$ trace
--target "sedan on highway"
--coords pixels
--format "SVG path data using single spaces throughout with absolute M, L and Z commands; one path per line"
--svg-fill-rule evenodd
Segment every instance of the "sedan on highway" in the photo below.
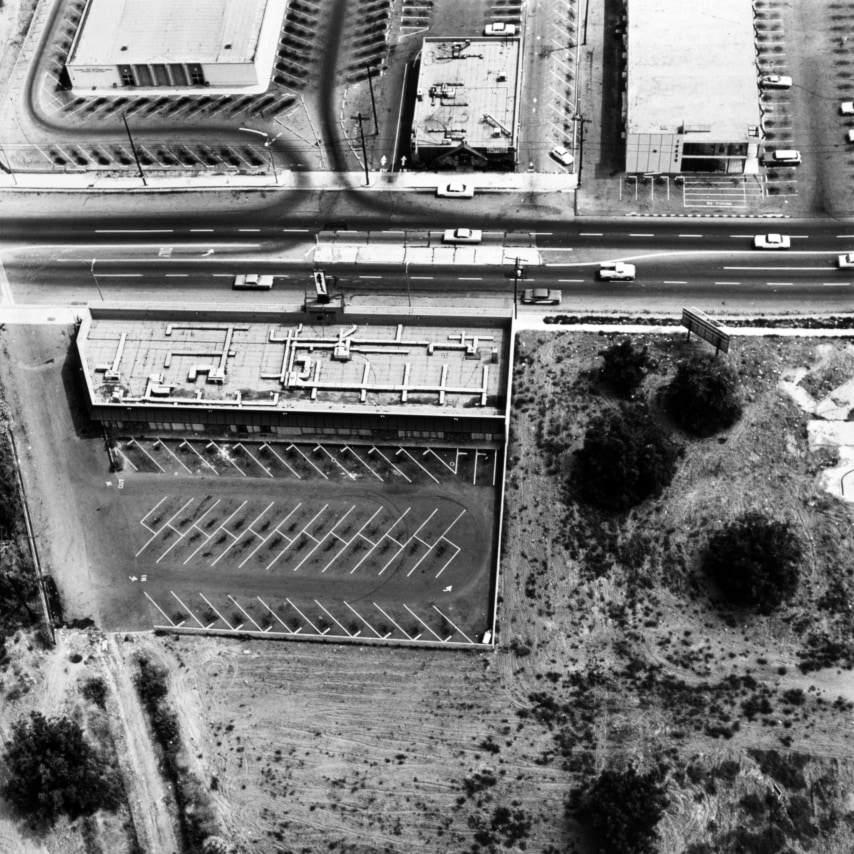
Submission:
M 482 231 L 480 230 L 466 228 L 446 229 L 443 234 L 443 242 L 455 244 L 477 244 L 481 242 L 482 238 Z
M 560 290 L 553 290 L 542 288 L 537 288 L 533 289 L 528 289 L 524 290 L 521 298 L 522 303 L 529 304 L 536 304 L 555 305 L 560 304 L 562 298 L 562 294 Z
M 437 196 L 451 198 L 472 198 L 475 193 L 475 189 L 473 185 L 459 182 L 451 182 L 437 187 Z
M 636 270 L 635 265 L 619 262 L 609 262 L 601 265 L 597 277 L 602 280 L 631 281 L 635 279 Z
M 776 74 L 771 74 L 761 77 L 760 84 L 763 88 L 786 89 L 791 87 L 793 82 L 791 76 L 783 76 Z
M 854 253 L 846 253 L 838 256 L 838 268 L 849 268 L 854 267 Z
M 849 101 L 847 102 L 842 102 L 839 110 L 840 114 L 850 116 L 854 115 L 854 101 Z
M 754 248 L 758 249 L 779 250 L 789 249 L 791 245 L 790 237 L 786 235 L 777 234 L 756 235 L 754 238 Z

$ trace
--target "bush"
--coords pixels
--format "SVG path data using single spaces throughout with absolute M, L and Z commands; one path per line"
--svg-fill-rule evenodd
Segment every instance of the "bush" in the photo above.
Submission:
M 669 802 L 665 790 L 656 771 L 641 775 L 631 768 L 625 771 L 605 770 L 593 782 L 572 809 L 578 819 L 590 825 L 599 842 L 599 850 L 605 854 L 654 854 L 658 837 L 657 826 Z
M 81 692 L 84 698 L 85 698 L 104 710 L 106 703 L 107 688 L 103 679 L 99 677 L 93 677 L 86 681 L 81 688 Z
M 709 355 L 703 355 L 679 363 L 675 376 L 664 392 L 665 405 L 671 416 L 688 432 L 701 437 L 710 436 L 735 424 L 742 415 L 742 407 L 739 397 L 739 382 L 737 373 L 731 365 L 722 359 Z
M 637 389 L 648 372 L 652 361 L 649 355 L 647 345 L 638 348 L 630 338 L 625 338 L 598 353 L 604 358 L 600 373 L 602 380 L 621 396 L 629 396 Z
M 70 819 L 92 814 L 100 809 L 114 809 L 117 805 L 116 793 L 122 789 L 116 774 L 86 740 L 79 725 L 68 718 L 47 719 L 38 712 L 32 712 L 29 720 L 23 719 L 13 725 L 11 739 L 7 742 L 3 758 L 8 773 L 1 794 L 22 813 L 50 824 L 60 815 L 67 815 Z
M 794 594 L 798 584 L 802 545 L 788 522 L 773 520 L 757 511 L 750 511 L 711 536 L 703 561 L 703 568 L 710 578 L 719 586 L 726 597 L 737 606 L 755 608 L 762 614 L 769 613 Z
M 610 411 L 593 420 L 587 430 L 583 447 L 578 453 L 578 473 L 584 498 L 590 503 L 609 510 L 624 511 L 638 504 L 645 499 L 659 495 L 671 482 L 683 449 L 652 419 L 646 405 L 636 404 Z

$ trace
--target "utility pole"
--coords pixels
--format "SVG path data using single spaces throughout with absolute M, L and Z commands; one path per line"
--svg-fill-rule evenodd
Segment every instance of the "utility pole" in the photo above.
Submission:
M 359 122 L 359 128 L 361 140 L 361 144 L 363 153 L 364 166 L 366 181 L 366 185 L 370 185 L 369 171 L 368 166 L 368 158 L 363 127 L 363 122 L 364 118 L 360 112 L 353 118 Z
M 584 147 L 584 125 L 591 123 L 592 120 L 586 118 L 580 113 L 572 119 L 579 124 L 579 148 L 578 171 L 578 180 L 577 187 L 581 188 L 582 184 L 583 155 Z
M 514 283 L 514 306 L 513 313 L 514 319 L 518 319 L 518 279 L 526 277 L 525 269 L 522 264 L 522 259 L 517 256 L 515 260 L 514 270 L 512 274 L 506 273 L 504 278 L 512 278 Z
M 366 65 L 366 68 L 369 86 L 372 108 L 374 123 L 374 136 L 378 136 L 379 132 L 377 115 L 374 92 L 372 84 L 372 71 L 371 67 Z
M 125 112 L 123 110 L 122 114 L 122 118 L 129 140 L 132 151 L 144 186 L 147 186 L 147 182 L 143 170 L 127 121 Z

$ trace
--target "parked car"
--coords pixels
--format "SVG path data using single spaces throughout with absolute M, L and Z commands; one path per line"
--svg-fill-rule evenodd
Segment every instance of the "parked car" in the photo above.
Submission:
M 552 290 L 544 288 L 536 288 L 534 289 L 528 289 L 524 290 L 521 298 L 522 303 L 529 304 L 536 304 L 557 305 L 561 303 L 563 293 L 559 290 Z
M 786 235 L 776 234 L 757 235 L 754 238 L 754 248 L 758 249 L 781 250 L 789 249 L 791 245 L 790 237 Z
M 776 149 L 778 150 L 766 151 L 763 158 L 763 163 L 767 166 L 793 166 L 801 164 L 801 155 L 798 150 Z
M 483 33 L 487 36 L 513 36 L 516 32 L 516 25 L 502 22 L 497 22 L 486 25 Z
M 849 268 L 854 267 L 854 253 L 846 253 L 848 254 L 838 255 L 838 268 Z
M 842 102 L 839 109 L 840 114 L 849 116 L 854 115 L 854 101 L 849 101 L 847 102 Z
M 475 190 L 474 186 L 466 183 L 453 182 L 437 187 L 437 196 L 451 198 L 471 198 L 475 195 Z
M 760 80 L 760 84 L 763 88 L 786 89 L 790 88 L 793 82 L 791 76 L 783 76 L 776 74 L 764 75 Z
M 233 282 L 233 289 L 247 289 L 268 290 L 272 288 L 274 277 L 271 275 L 247 274 L 245 275 L 236 275 Z
M 565 147 L 555 147 L 550 152 L 550 156 L 566 167 L 572 166 L 574 162 L 574 158 Z
M 636 270 L 635 265 L 621 262 L 610 262 L 600 265 L 597 277 L 601 280 L 610 280 L 631 281 L 635 279 Z
M 482 231 L 480 230 L 466 228 L 446 229 L 443 234 L 443 243 L 466 244 L 476 244 L 481 242 L 482 238 Z
M 846 134 L 846 141 L 849 143 L 854 143 L 854 130 L 849 130 Z

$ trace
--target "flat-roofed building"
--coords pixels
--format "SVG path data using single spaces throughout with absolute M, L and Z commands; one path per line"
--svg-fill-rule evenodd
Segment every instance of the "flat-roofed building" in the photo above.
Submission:
M 422 47 L 410 152 L 413 165 L 437 169 L 462 167 L 468 169 L 511 169 L 516 165 L 519 115 L 519 87 L 521 70 L 519 38 L 425 38 Z
M 627 90 L 625 94 L 626 172 L 680 173 L 684 172 L 757 173 L 761 126 L 752 5 L 744 0 L 717 0 L 713 3 L 687 2 L 683 0 L 627 0 Z
M 164 91 L 169 89 L 229 92 L 252 94 L 265 91 L 269 84 L 287 0 L 100 0 L 88 0 L 66 64 L 73 90 L 80 94 L 127 93 L 127 89 Z

